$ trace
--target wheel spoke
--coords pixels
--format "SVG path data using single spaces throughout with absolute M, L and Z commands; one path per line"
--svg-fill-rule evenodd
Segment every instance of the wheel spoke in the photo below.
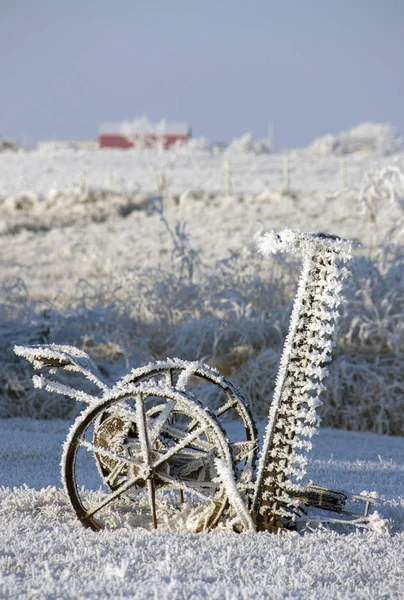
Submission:
M 149 437 L 149 433 L 147 428 L 148 424 L 145 412 L 145 409 L 142 395 L 138 394 L 136 398 L 136 405 L 137 421 L 140 444 L 144 462 L 144 466 L 147 480 L 147 484 L 148 496 L 151 514 L 152 527 L 157 530 L 157 522 L 155 496 L 155 484 L 153 478 L 153 472 L 151 468 L 151 449 Z M 167 414 L 168 419 L 169 414 Z
M 151 446 L 153 446 L 161 432 L 164 426 L 171 415 L 173 410 L 175 406 L 175 401 L 168 401 L 160 415 L 155 419 L 151 428 L 149 438 Z
M 232 397 L 228 402 L 223 405 L 223 406 L 214 412 L 215 416 L 217 417 L 222 415 L 229 410 L 236 407 L 237 405 L 237 403 Z
M 93 452 L 101 456 L 112 459 L 113 461 L 121 463 L 127 466 L 131 465 L 135 466 L 140 469 L 143 469 L 143 465 L 136 461 L 130 457 L 126 457 L 122 456 L 110 451 L 103 447 L 95 445 L 85 440 L 80 440 L 80 446 L 84 447 L 89 451 Z
M 124 493 L 128 491 L 141 478 L 140 476 L 129 479 L 126 483 L 124 482 L 117 490 L 110 494 L 99 504 L 94 508 L 86 512 L 83 519 L 89 519 L 100 510 L 118 498 Z
M 207 450 L 204 449 L 202 450 L 191 448 L 185 448 L 179 451 L 178 454 L 179 457 L 184 458 L 188 460 L 195 460 L 202 459 L 206 458 L 209 454 L 212 448 L 212 446 Z
M 143 460 L 145 473 L 147 478 L 149 476 L 150 466 L 150 446 L 148 437 L 147 424 L 142 394 L 139 393 L 136 398 L 136 411 L 138 431 L 141 453 Z
M 111 486 L 112 487 L 114 487 L 117 480 L 120 475 L 125 474 L 124 471 L 124 466 L 126 466 L 121 463 L 118 463 L 108 476 L 104 478 L 104 483 Z
M 166 383 L 171 387 L 173 387 L 173 373 L 172 369 L 169 369 L 165 371 L 165 373 Z
M 154 469 L 161 465 L 194 441 L 197 438 L 204 433 L 209 426 L 206 424 L 201 425 L 201 426 L 181 440 L 182 441 L 172 447 L 163 455 L 157 460 L 155 462 L 152 466 Z
M 155 501 L 155 486 L 154 481 L 151 477 L 147 482 L 148 495 L 151 513 L 152 523 L 152 527 L 157 530 L 156 502 Z
M 172 438 L 176 438 L 179 440 L 183 440 L 188 432 L 185 431 L 170 425 L 167 425 L 165 429 L 165 433 L 169 434 Z M 193 445 L 199 448 L 203 451 L 210 451 L 212 448 L 212 443 L 207 440 L 197 439 L 199 440 L 194 440 Z

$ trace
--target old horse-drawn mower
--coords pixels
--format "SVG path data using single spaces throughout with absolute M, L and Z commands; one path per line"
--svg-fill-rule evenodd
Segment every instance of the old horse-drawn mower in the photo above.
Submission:
M 62 477 L 71 504 L 82 524 L 95 530 L 124 525 L 174 529 L 184 528 L 194 532 L 207 531 L 218 526 L 229 527 L 236 531 L 257 530 L 279 531 L 298 528 L 300 524 L 314 519 L 321 509 L 325 515 L 357 524 L 365 523 L 375 501 L 371 497 L 357 496 L 312 485 L 303 488 L 299 482 L 305 474 L 306 454 L 311 447 L 310 438 L 318 426 L 317 411 L 333 343 L 333 336 L 351 244 L 343 239 L 322 234 L 306 234 L 287 230 L 279 234 L 272 232 L 265 235 L 260 242 L 262 253 L 291 252 L 302 256 L 303 266 L 293 306 L 289 332 L 285 341 L 263 443 L 259 445 L 255 425 L 245 400 L 237 387 L 210 366 L 176 359 L 159 362 L 135 369 L 111 387 L 104 382 L 88 355 L 75 347 L 56 345 L 15 347 L 15 352 L 29 360 L 36 369 L 47 367 L 51 374 L 60 370 L 75 371 L 87 377 L 97 392 L 90 394 L 43 376 L 34 376 L 34 385 L 72 397 L 89 405 L 77 418 L 66 440 L 62 462 Z

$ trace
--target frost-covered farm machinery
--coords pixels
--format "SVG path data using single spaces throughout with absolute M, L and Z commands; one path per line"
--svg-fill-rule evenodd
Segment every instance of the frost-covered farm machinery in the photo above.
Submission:
M 239 390 L 216 370 L 204 364 L 174 359 L 135 369 L 111 387 L 104 382 L 88 355 L 75 347 L 56 345 L 15 347 L 15 352 L 29 360 L 36 369 L 47 368 L 51 374 L 60 370 L 75 371 L 87 377 L 94 386 L 94 395 L 41 375 L 33 378 L 35 386 L 74 398 L 89 405 L 76 419 L 65 443 L 62 464 L 62 476 L 69 499 L 82 524 L 95 530 L 125 524 L 173 529 L 184 528 L 197 533 L 225 525 L 237 531 L 254 530 L 280 531 L 297 528 L 302 523 L 315 519 L 322 508 L 327 517 L 364 525 L 375 501 L 371 497 L 356 496 L 311 485 L 304 487 L 299 483 L 305 474 L 306 456 L 311 447 L 310 439 L 318 426 L 317 411 L 333 343 L 333 336 L 351 244 L 343 239 L 322 234 L 306 234 L 287 230 L 279 234 L 268 232 L 261 241 L 262 253 L 291 252 L 302 256 L 303 266 L 293 306 L 289 332 L 285 341 L 263 443 L 259 444 L 255 425 L 245 400 Z

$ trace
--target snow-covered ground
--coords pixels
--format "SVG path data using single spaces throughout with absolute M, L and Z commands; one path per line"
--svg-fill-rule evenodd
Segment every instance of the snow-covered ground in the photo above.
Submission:
M 25 419 L 0 420 L 1 499 L 0 508 L 0 592 L 1 598 L 151 598 L 184 599 L 193 598 L 242 599 L 246 598 L 357 599 L 402 598 L 404 593 L 404 497 L 402 484 L 404 472 L 404 438 L 322 429 L 311 453 L 308 475 L 315 483 L 352 492 L 375 492 L 389 503 L 381 507 L 371 529 L 339 533 L 326 528 L 299 534 L 276 535 L 267 533 L 240 534 L 218 531 L 207 534 L 120 529 L 98 533 L 82 528 L 61 490 L 59 467 L 62 445 L 71 423 L 67 421 L 40 421 Z
M 72 297 L 76 292 L 77 282 L 81 279 L 94 283 L 104 282 L 128 268 L 137 268 L 169 263 L 171 256 L 171 240 L 157 214 L 152 212 L 150 198 L 147 210 L 133 210 L 124 218 L 119 215 L 119 209 L 113 211 L 113 201 L 106 207 L 107 200 L 96 203 L 69 202 L 69 197 L 60 199 L 55 209 L 8 213 L 3 218 L 3 226 L 6 230 L 0 239 L 3 266 L 1 279 L 10 283 L 21 276 L 35 298 L 52 297 L 62 294 Z M 358 220 L 364 223 L 361 239 L 367 240 L 370 231 L 366 225 L 361 204 L 348 192 L 341 198 L 334 199 L 322 192 L 302 193 L 297 196 L 283 196 L 276 191 L 265 198 L 243 196 L 237 199 L 220 196 L 212 199 L 205 196 L 199 199 L 187 198 L 179 206 L 169 197 L 163 200 L 165 216 L 171 224 L 179 218 L 187 223 L 187 230 L 195 248 L 201 251 L 203 260 L 212 266 L 216 260 L 228 257 L 230 251 L 238 251 L 241 247 L 250 245 L 256 232 L 272 228 L 281 229 L 286 226 L 306 230 L 325 230 L 332 220 L 332 231 L 348 238 L 358 237 Z M 99 221 L 104 211 L 109 212 Z M 119 206 L 125 203 L 119 198 Z M 45 295 L 43 284 L 46 280 Z M 144 201 L 143 195 L 138 201 Z
M 367 173 L 376 173 L 389 165 L 404 172 L 404 153 L 391 156 L 354 155 L 343 158 L 331 156 L 318 158 L 307 154 L 289 155 L 291 194 L 283 193 L 285 158 L 279 155 L 236 153 L 229 157 L 206 151 L 169 152 L 147 151 L 60 151 L 48 155 L 37 152 L 0 153 L 0 245 L 2 265 L 1 280 L 9 283 L 21 276 L 33 296 L 41 298 L 75 294 L 78 281 L 100 282 L 125 269 L 168 262 L 172 241 L 158 215 L 152 208 L 153 200 L 162 192 L 165 217 L 171 224 L 179 219 L 185 222 L 194 247 L 203 252 L 203 260 L 211 264 L 250 243 L 259 230 L 287 227 L 325 231 L 367 242 L 374 233 L 359 196 Z M 379 217 L 384 232 L 397 216 L 391 206 L 385 206 Z M 227 195 L 227 177 L 225 164 L 231 161 L 231 199 Z M 161 188 L 162 173 L 166 184 Z
M 182 194 L 186 189 L 199 190 L 208 193 L 226 192 L 226 173 L 230 162 L 234 194 L 260 194 L 268 190 L 281 189 L 284 184 L 285 159 L 289 159 L 291 187 L 298 190 L 322 190 L 339 189 L 344 182 L 344 176 L 350 185 L 359 186 L 364 172 L 375 166 L 384 166 L 395 160 L 403 160 L 400 154 L 389 156 L 362 153 L 345 156 L 318 156 L 300 151 L 295 151 L 284 155 L 274 154 L 256 154 L 228 150 L 224 152 L 184 149 L 166 151 L 148 150 L 107 150 L 93 151 L 61 149 L 54 152 L 33 151 L 3 152 L 0 156 L 1 175 L 0 182 L 0 196 L 14 195 L 26 191 L 47 195 L 52 191 L 70 191 L 84 182 L 90 187 L 111 189 L 128 192 L 156 192 L 160 174 L 165 173 L 167 189 L 174 194 Z M 344 175 L 345 162 L 347 171 Z
M 283 156 L 231 150 L 224 153 L 205 150 L 101 152 L 59 150 L 49 154 L 17 152 L 0 154 L 0 292 L 1 380 L 0 415 L 64 416 L 75 413 L 71 403 L 32 388 L 30 366 L 11 352 L 15 343 L 76 343 L 90 352 L 111 381 L 144 361 L 169 356 L 209 361 L 240 385 L 260 420 L 266 413 L 295 288 L 297 265 L 287 260 L 271 261 L 258 257 L 251 243 L 258 231 L 288 227 L 309 231 L 321 230 L 366 242 L 368 246 L 357 250 L 323 413 L 325 424 L 353 429 L 404 434 L 402 399 L 404 393 L 403 246 L 404 154 L 388 156 L 362 155 L 317 157 L 302 151 Z M 0 598 L 136 597 L 143 598 L 402 598 L 404 594 L 403 513 L 404 438 L 323 428 L 310 455 L 308 478 L 321 485 L 353 492 L 375 492 L 389 503 L 382 507 L 370 530 L 349 533 L 324 529 L 282 536 L 267 534 L 234 534 L 222 531 L 204 535 L 126 529 L 97 533 L 82 529 L 61 490 L 59 468 L 62 444 L 72 420 L 3 419 L 0 425 Z M 290 168 L 290 189 L 285 191 L 285 169 Z

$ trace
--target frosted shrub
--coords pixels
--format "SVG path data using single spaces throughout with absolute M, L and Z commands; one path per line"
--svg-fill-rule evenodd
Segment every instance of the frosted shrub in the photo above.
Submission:
M 234 139 L 225 150 L 225 154 L 246 153 L 263 154 L 267 153 L 272 152 L 273 149 L 272 140 L 269 139 L 255 140 L 251 133 L 246 133 L 239 138 Z
M 273 316 L 277 321 L 282 312 L 280 305 L 269 318 L 270 304 L 283 303 L 282 292 L 274 283 L 258 276 L 253 266 L 262 263 L 253 249 L 247 249 L 219 264 L 215 272 L 202 268 L 195 256 L 191 259 L 184 239 L 173 245 L 172 269 L 168 272 L 158 268 L 144 272 L 136 270 L 118 274 L 109 286 L 95 287 L 82 281 L 77 289 L 77 297 L 66 307 L 32 301 L 22 282 L 8 294 L 3 289 L 3 298 L 7 299 L 2 308 L 3 321 L 8 323 L 7 333 L 3 328 L 2 393 L 0 411 L 1 416 L 17 416 L 60 417 L 68 415 L 76 407 L 70 402 L 62 403 L 31 389 L 28 374 L 11 354 L 12 344 L 53 343 L 65 343 L 78 346 L 90 352 L 109 381 L 114 381 L 131 366 L 138 366 L 148 361 L 173 356 L 194 360 L 203 357 L 213 364 L 226 361 L 239 346 L 248 346 L 248 355 L 253 356 L 269 345 L 281 345 L 284 336 L 279 333 L 279 322 L 270 323 Z M 234 363 L 229 364 L 229 373 L 245 359 L 241 355 Z
M 359 198 L 369 229 L 369 243 L 368 256 L 386 250 L 386 246 L 396 243 L 402 243 L 402 232 L 404 220 L 404 174 L 396 165 L 391 165 L 382 169 L 377 169 L 367 172 L 363 178 L 359 194 Z
M 348 131 L 315 139 L 307 150 L 311 153 L 325 156 L 331 154 L 341 155 L 359 152 L 373 152 L 382 155 L 392 154 L 399 151 L 402 147 L 402 141 L 393 127 L 387 123 L 362 123 Z
M 404 310 L 404 248 L 397 246 L 379 250 L 378 260 L 370 261 L 362 257 L 353 262 L 353 279 L 348 291 L 348 298 L 344 311 L 335 360 L 331 367 L 331 383 L 328 389 L 328 396 L 323 408 L 323 424 L 355 430 L 371 430 L 380 433 L 404 435 L 404 422 L 400 408 L 404 390 L 404 325 L 402 317 Z
M 241 248 L 217 263 L 213 269 L 206 266 L 201 255 L 195 250 L 182 222 L 171 224 L 166 221 L 172 242 L 171 266 L 168 270 L 158 266 L 144 270 L 140 267 L 118 272 L 106 283 L 93 285 L 81 280 L 74 299 L 65 304 L 34 301 L 22 281 L 2 290 L 0 310 L 1 326 L 0 416 L 64 417 L 77 410 L 73 403 L 32 389 L 27 369 L 12 353 L 13 344 L 64 343 L 84 348 L 93 356 L 108 381 L 114 382 L 131 367 L 174 356 L 184 359 L 208 362 L 240 385 L 256 416 L 265 417 L 273 393 L 275 377 L 282 347 L 287 331 L 300 264 L 296 258 L 280 255 L 264 260 L 257 254 L 255 246 Z M 324 425 L 404 435 L 404 420 L 401 409 L 404 366 L 403 346 L 404 251 L 398 234 L 373 253 L 372 260 L 358 255 L 352 263 L 353 274 L 347 285 L 347 298 L 334 352 L 335 359 L 324 404 L 320 409 Z M 161 219 L 166 219 L 161 207 L 157 204 Z M 400 210 L 397 190 L 395 206 Z

